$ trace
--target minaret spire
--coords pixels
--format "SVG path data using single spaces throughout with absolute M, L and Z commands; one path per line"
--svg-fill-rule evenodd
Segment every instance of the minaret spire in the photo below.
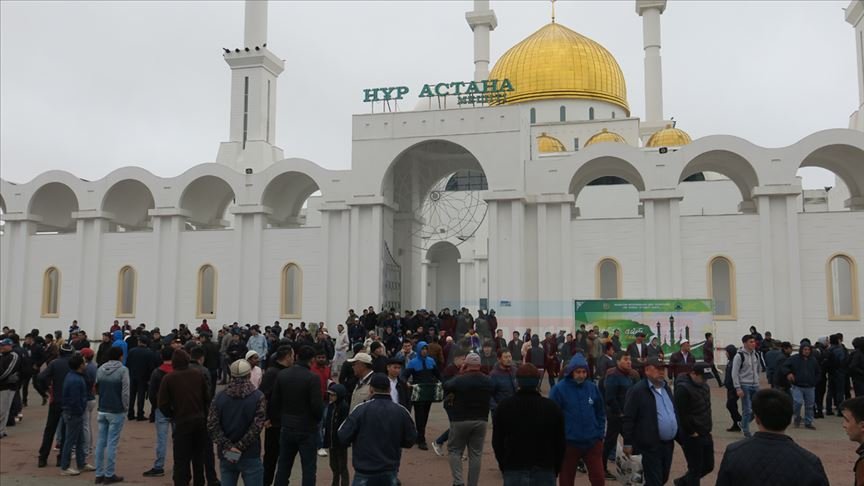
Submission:
M 554 23 L 555 23 L 556 16 L 555 15 L 555 4 L 556 0 L 551 0 L 551 22 Z
M 846 21 L 853 26 L 855 35 L 857 62 L 859 101 L 859 106 L 857 111 L 851 116 L 849 128 L 864 131 L 864 0 L 852 0 L 850 4 L 845 10 Z
M 231 88 L 229 141 L 221 143 L 216 161 L 242 171 L 250 169 L 254 172 L 262 170 L 276 161 L 284 158 L 282 150 L 275 145 L 276 86 L 278 77 L 284 68 L 284 62 L 267 49 L 267 0 L 245 0 L 244 45 L 233 49 L 224 48 L 223 57 L 231 69 Z
M 475 68 L 474 77 L 474 81 L 481 81 L 487 79 L 489 75 L 490 49 L 490 32 L 496 28 L 497 24 L 497 19 L 493 10 L 489 8 L 489 0 L 474 0 L 474 10 L 470 12 L 466 13 L 466 19 L 474 34 L 474 62 Z

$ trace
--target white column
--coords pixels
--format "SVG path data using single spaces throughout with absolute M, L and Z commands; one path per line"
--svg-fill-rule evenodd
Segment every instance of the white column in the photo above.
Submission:
M 489 200 L 487 209 L 488 211 L 487 217 L 489 222 L 488 257 L 486 264 L 488 271 L 488 298 L 489 308 L 493 309 L 497 308 L 502 296 L 502 290 L 499 281 L 499 267 L 502 263 L 499 247 L 498 214 L 498 206 L 499 202 L 496 200 Z
M 269 207 L 257 206 L 238 206 L 232 209 L 235 219 L 235 223 L 233 231 L 234 243 L 234 260 L 235 264 L 233 297 L 226 300 L 220 299 L 219 307 L 226 314 L 221 318 L 238 319 L 242 322 L 260 323 L 263 315 L 268 317 L 279 314 L 280 309 L 262 309 L 263 301 L 261 293 L 263 236 L 267 215 L 273 213 Z M 281 268 L 267 270 L 276 271 L 281 272 Z
M 639 196 L 644 208 L 645 240 L 646 244 L 645 251 L 645 296 L 665 298 L 683 296 L 682 277 L 679 205 L 683 195 L 677 188 L 642 192 Z
M 191 309 L 181 310 L 177 308 L 179 267 L 180 263 L 180 239 L 188 214 L 183 210 L 172 208 L 148 210 L 153 222 L 153 231 L 156 244 L 154 261 L 157 262 L 156 277 L 153 281 L 157 322 L 174 324 L 195 318 L 196 307 L 197 303 L 193 301 Z
M 661 40 L 660 17 L 666 6 L 666 0 L 636 0 L 636 11 L 643 19 L 643 43 L 645 54 L 644 66 L 645 70 L 645 96 L 646 106 L 645 121 L 650 123 L 662 122 L 663 116 L 662 83 L 661 50 Z
M 73 319 L 77 319 L 84 325 L 87 332 L 94 332 L 104 324 L 103 320 L 113 316 L 98 316 L 99 298 L 102 294 L 100 290 L 100 284 L 102 269 L 102 235 L 107 229 L 108 224 L 107 215 L 99 211 L 80 211 L 71 213 L 76 220 L 77 264 L 76 276 L 77 280 L 76 290 L 77 298 L 73 297 L 78 309 L 73 308 Z
M 526 261 L 524 244 L 525 236 L 525 203 L 520 199 L 508 201 L 511 206 L 511 229 L 510 240 L 511 242 L 509 262 L 499 262 L 499 264 L 506 264 L 511 266 L 511 272 L 510 293 L 508 297 L 513 305 L 514 317 L 520 316 L 524 318 L 528 317 L 524 311 L 526 307 L 524 287 L 525 286 L 524 267 Z
M 460 277 L 460 307 L 467 307 L 473 309 L 478 308 L 479 300 L 476 296 L 476 276 L 474 270 L 474 261 L 470 259 L 460 259 L 456 261 L 459 265 Z M 441 309 L 435 308 L 436 312 Z
M 490 49 L 490 32 L 496 28 L 497 24 L 497 19 L 494 12 L 489 9 L 489 0 L 474 0 L 474 11 L 466 13 L 466 19 L 473 32 L 474 40 L 474 80 L 479 81 L 487 79 L 489 75 Z
M 850 128 L 856 129 L 864 131 L 864 0 L 852 0 L 849 6 L 846 10 L 846 21 L 854 27 L 855 41 L 856 45 L 859 100 L 859 106 L 857 111 L 852 117 L 850 121 Z
M 244 47 L 254 48 L 256 46 L 261 46 L 267 42 L 267 0 L 246 0 L 245 5 L 245 21 L 244 38 L 245 42 Z
M 6 279 L 2 284 L 2 292 L 0 306 L 0 315 L 3 323 L 21 329 L 30 329 L 32 323 L 26 316 L 26 292 L 28 291 L 30 278 L 38 278 L 40 282 L 45 268 L 32 268 L 29 263 L 30 236 L 36 233 L 38 217 L 20 214 L 4 214 L 5 226 L 0 249 L 3 253 L 2 263 L 6 266 L 5 275 Z M 41 285 L 39 285 L 39 299 L 41 303 Z

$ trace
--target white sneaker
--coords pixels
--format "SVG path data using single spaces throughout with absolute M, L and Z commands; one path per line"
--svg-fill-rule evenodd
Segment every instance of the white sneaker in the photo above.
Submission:
M 96 467 L 93 465 L 89 464 L 85 464 L 85 466 L 83 467 L 81 472 L 91 472 L 96 470 Z
M 66 476 L 75 476 L 80 475 L 80 471 L 70 466 L 68 469 L 62 470 L 61 471 L 61 475 Z
M 322 449 L 318 449 L 318 453 L 317 451 L 318 456 L 323 457 L 327 457 L 328 455 L 328 453 L 326 449 L 320 448 Z
M 442 452 L 441 447 L 437 442 L 433 441 L 432 446 L 433 449 L 437 456 L 442 456 Z

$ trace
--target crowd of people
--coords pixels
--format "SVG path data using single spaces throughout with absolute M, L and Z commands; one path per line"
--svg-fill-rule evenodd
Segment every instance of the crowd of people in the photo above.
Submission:
M 669 357 L 641 332 L 623 348 L 619 330 L 611 333 L 594 328 L 539 334 L 514 331 L 507 341 L 493 311 L 472 315 L 469 309 L 396 313 L 394 309 L 378 314 L 371 306 L 358 315 L 352 310 L 332 335 L 324 322 L 266 326 L 231 324 L 213 330 L 205 320 L 193 328 L 183 324 L 167 333 L 115 320 L 96 346 L 74 321 L 67 335 L 32 331 L 23 337 L 6 327 L 0 336 L 0 439 L 21 419 L 31 384 L 48 409 L 37 465 L 45 468 L 53 450 L 61 475 L 76 476 L 93 470 L 97 485 L 124 481 L 117 473 L 117 450 L 126 420 L 153 423 L 155 460 L 143 477 L 164 477 L 169 436 L 173 445 L 173 481 L 175 485 L 244 485 L 286 485 L 298 454 L 303 486 L 316 485 L 318 457 L 327 457 L 335 485 L 349 485 L 351 457 L 354 485 L 397 485 L 403 448 L 414 447 L 447 456 L 453 485 L 478 485 L 490 419 L 492 448 L 505 485 L 573 485 L 578 473 L 585 473 L 593 486 L 635 475 L 647 486 L 667 484 L 676 442 L 686 461 L 686 473 L 672 481 L 677 485 L 694 485 L 715 469 L 710 381 L 726 388 L 731 432 L 743 432 L 744 440 L 728 445 L 718 470 L 717 485 L 828 485 L 820 458 L 796 444 L 784 431 L 790 426 L 814 429 L 814 419 L 837 413 L 850 439 L 860 444 L 854 484 L 864 485 L 864 340 L 855 337 L 850 353 L 841 334 L 793 346 L 752 329 L 737 345 L 726 346 L 727 364 L 722 378 L 715 364 L 713 335 L 706 333 L 698 361 L 687 339 Z M 447 414 L 450 428 L 427 440 L 428 417 L 437 402 Z

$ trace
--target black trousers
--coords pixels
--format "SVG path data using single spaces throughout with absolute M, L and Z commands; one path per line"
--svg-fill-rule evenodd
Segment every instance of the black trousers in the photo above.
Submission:
M 731 390 L 727 388 L 727 396 L 726 407 L 734 424 L 736 424 L 742 420 L 742 417 L 738 409 L 738 403 L 739 398 L 735 389 L 731 389 Z
M 815 407 L 816 413 L 821 414 L 823 411 L 823 405 L 825 401 L 826 387 L 827 383 L 827 379 L 824 373 L 819 378 L 817 382 L 815 393 Z M 830 404 L 828 408 L 830 411 Z
M 642 454 L 642 459 L 644 482 L 644 486 L 662 486 L 666 484 L 669 478 L 674 450 L 674 441 L 661 441 L 657 446 L 649 450 L 643 450 L 637 451 Z
M 680 443 L 684 453 L 687 464 L 687 471 L 676 484 L 686 486 L 699 486 L 701 478 L 710 473 L 714 467 L 714 448 L 712 435 L 683 438 Z
M 214 485 L 219 481 L 215 467 L 215 460 L 213 443 L 208 434 L 206 440 L 206 447 L 203 453 L 204 457 L 204 463 L 205 475 L 208 485 Z
M 331 447 L 329 450 L 329 462 L 333 477 L 331 484 L 331 486 L 350 486 L 350 480 L 348 466 L 348 449 L 344 447 Z
M 617 439 L 620 434 L 622 425 L 622 418 L 618 416 L 610 414 L 607 414 L 607 425 L 606 434 L 604 439 L 603 456 L 604 467 L 607 467 L 608 459 L 616 453 Z
M 22 380 L 21 391 L 21 395 L 23 402 L 23 406 L 28 406 L 28 401 L 29 389 L 32 377 L 28 375 Z
M 429 415 L 431 408 L 432 402 L 414 402 L 413 405 L 416 425 L 418 436 L 418 444 L 426 444 L 425 431 Z
M 130 387 L 129 410 L 127 416 L 129 420 L 134 420 L 136 417 L 135 411 L 137 410 L 137 418 L 144 418 L 144 406 L 147 390 L 147 382 L 139 379 L 130 379 Z
M 264 448 L 263 463 L 264 471 L 263 486 L 272 486 L 275 475 L 279 457 L 280 445 L 280 432 L 281 428 L 278 424 L 265 429 L 264 434 Z
M 829 375 L 828 389 L 829 391 L 829 401 L 826 401 L 826 405 L 825 409 L 827 413 L 831 411 L 831 400 L 833 400 L 833 406 L 839 410 L 840 405 L 845 399 L 845 389 L 847 378 L 843 371 L 834 370 Z
M 173 436 L 173 445 L 174 467 L 173 478 L 174 486 L 188 486 L 192 480 L 195 486 L 205 486 L 204 463 L 204 453 L 208 443 L 207 433 L 204 420 L 191 424 L 178 424 L 175 428 Z
M 62 415 L 62 408 L 60 404 L 51 402 L 49 405 L 48 414 L 45 427 L 43 434 L 42 443 L 39 450 L 39 458 L 47 460 L 48 457 L 52 449 L 54 436 L 58 425 Z M 60 445 L 62 451 L 62 441 Z

